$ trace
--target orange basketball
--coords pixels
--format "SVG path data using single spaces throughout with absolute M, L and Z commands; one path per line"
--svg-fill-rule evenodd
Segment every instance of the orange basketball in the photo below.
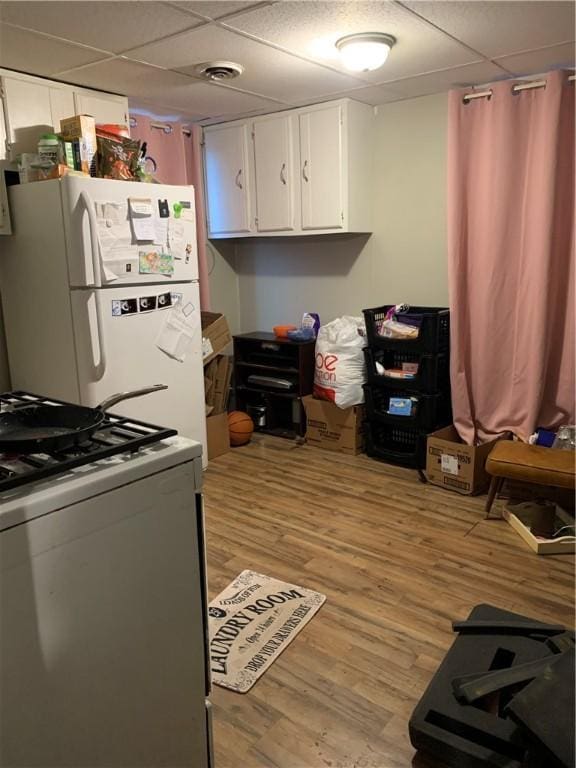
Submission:
M 254 423 L 248 414 L 240 411 L 233 411 L 228 416 L 228 420 L 230 439 L 230 445 L 235 447 L 247 444 L 250 440 L 254 429 Z

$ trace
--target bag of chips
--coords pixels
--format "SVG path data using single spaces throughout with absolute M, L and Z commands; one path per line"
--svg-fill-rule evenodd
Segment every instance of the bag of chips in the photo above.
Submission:
M 137 180 L 138 159 L 140 152 L 140 141 L 131 139 L 104 131 L 97 127 L 96 131 L 97 137 L 98 159 L 98 175 L 103 178 L 119 180 Z

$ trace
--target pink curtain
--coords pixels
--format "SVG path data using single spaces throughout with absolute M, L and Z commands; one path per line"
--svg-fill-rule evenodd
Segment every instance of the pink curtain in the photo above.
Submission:
M 566 72 L 554 72 L 545 77 L 546 87 L 513 93 L 510 81 L 491 86 L 492 96 L 463 102 L 464 91 L 450 92 L 448 143 L 448 246 L 452 344 L 451 372 L 454 422 L 461 437 L 470 445 L 510 430 L 525 440 L 538 427 L 552 427 L 575 423 L 574 330 L 574 85 L 568 83 Z
M 153 174 L 156 181 L 163 184 L 188 185 L 185 150 L 181 124 L 156 121 L 146 116 L 140 115 L 133 115 L 136 124 L 131 127 L 131 137 L 147 143 L 146 157 L 150 158 L 148 168 L 152 164 L 156 169 Z M 153 124 L 165 126 L 166 130 L 151 127 Z
M 160 122 L 143 115 L 132 115 L 131 137 L 147 143 L 146 157 L 150 159 L 148 165 L 157 167 L 153 174 L 155 180 L 160 183 L 176 185 L 193 185 L 195 190 L 195 199 L 197 223 L 197 242 L 199 269 L 200 299 L 202 309 L 210 310 L 210 298 L 206 248 L 207 237 L 204 200 L 203 173 L 201 144 L 202 130 L 200 126 L 192 126 L 189 134 L 183 132 L 181 123 Z M 153 128 L 152 124 L 165 126 L 171 130 L 165 131 L 160 128 Z

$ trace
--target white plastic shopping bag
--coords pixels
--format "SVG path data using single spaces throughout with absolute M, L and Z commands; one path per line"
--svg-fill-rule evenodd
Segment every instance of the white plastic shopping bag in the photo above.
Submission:
M 362 403 L 364 399 L 363 385 L 366 379 L 363 349 L 365 345 L 365 325 L 362 317 L 343 316 L 319 328 L 316 344 L 314 395 L 319 398 L 331 401 L 340 407 L 345 408 Z

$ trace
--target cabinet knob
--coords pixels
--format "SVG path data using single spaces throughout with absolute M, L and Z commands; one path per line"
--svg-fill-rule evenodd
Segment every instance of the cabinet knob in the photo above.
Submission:
M 235 179 L 235 183 L 238 188 L 243 189 L 242 178 L 242 169 L 239 169 L 236 175 Z
M 302 172 L 304 180 L 307 182 L 309 181 L 309 177 L 307 173 L 308 161 L 306 160 L 305 159 Z
M 286 163 L 283 163 L 280 172 L 280 179 L 282 184 L 286 186 L 287 181 L 285 171 L 286 173 Z

